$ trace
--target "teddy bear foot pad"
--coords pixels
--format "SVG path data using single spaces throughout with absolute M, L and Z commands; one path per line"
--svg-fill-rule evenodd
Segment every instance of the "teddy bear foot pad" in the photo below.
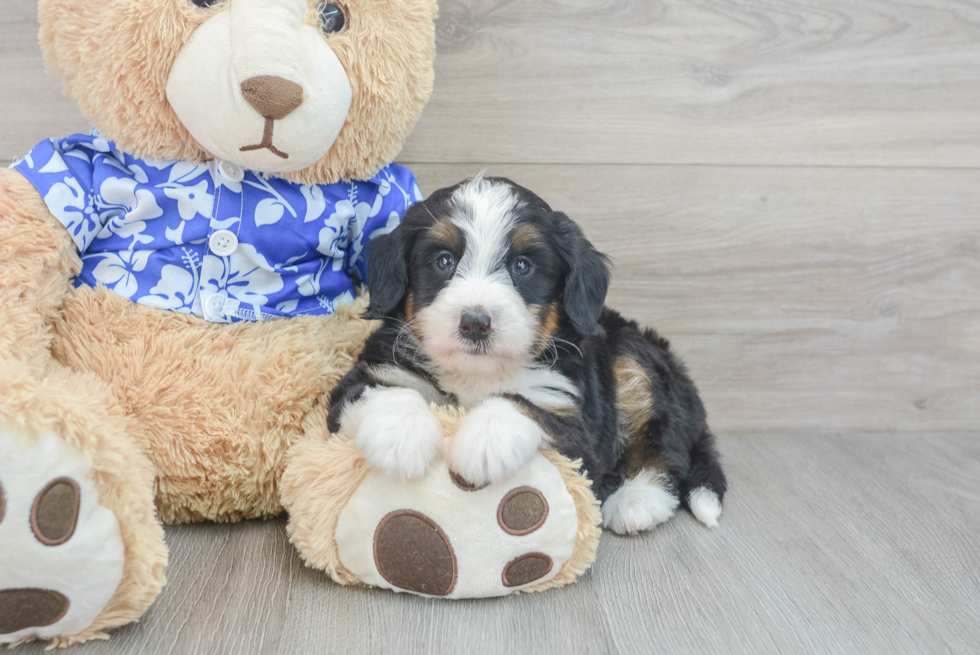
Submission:
M 392 590 L 449 598 L 465 598 L 499 596 L 553 579 L 572 554 L 578 528 L 576 507 L 558 470 L 541 454 L 511 479 L 477 488 L 451 473 L 444 461 L 434 464 L 421 479 L 407 481 L 372 470 L 348 502 L 338 520 L 336 536 L 341 564 L 365 583 Z
M 77 633 L 90 626 L 114 594 L 123 576 L 124 548 L 117 519 L 112 512 L 99 504 L 89 458 L 51 433 L 36 440 L 16 437 L 0 427 L 0 552 L 4 556 L 0 570 L 0 642 L 7 643 L 33 636 L 44 638 Z

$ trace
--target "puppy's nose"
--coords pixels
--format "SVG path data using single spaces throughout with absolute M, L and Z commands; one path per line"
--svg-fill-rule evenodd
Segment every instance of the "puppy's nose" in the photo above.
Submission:
M 459 326 L 459 332 L 462 337 L 474 341 L 480 341 L 488 338 L 491 331 L 491 319 L 489 315 L 481 312 L 463 312 Z
M 246 101 L 256 109 L 263 117 L 278 120 L 284 118 L 303 103 L 303 88 L 299 84 L 277 76 L 256 76 L 248 79 L 241 83 L 241 92 Z

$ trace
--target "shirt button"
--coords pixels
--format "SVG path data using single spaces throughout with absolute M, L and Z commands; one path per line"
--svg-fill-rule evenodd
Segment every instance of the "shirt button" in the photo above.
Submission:
M 228 230 L 217 230 L 209 237 L 209 246 L 212 253 L 219 256 L 228 256 L 235 252 L 239 243 L 236 235 L 232 232 Z
M 204 308 L 206 317 L 211 320 L 216 320 L 222 318 L 225 300 L 224 293 L 218 292 L 209 296 L 205 302 Z
M 218 172 L 225 178 L 233 182 L 241 182 L 244 177 L 244 172 L 242 168 L 232 162 L 221 160 L 218 165 Z

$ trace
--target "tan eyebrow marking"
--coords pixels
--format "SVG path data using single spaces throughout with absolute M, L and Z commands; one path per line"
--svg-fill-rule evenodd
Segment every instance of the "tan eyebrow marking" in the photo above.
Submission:
M 519 250 L 523 250 L 532 246 L 539 244 L 543 242 L 543 238 L 540 232 L 535 226 L 528 224 L 521 224 L 511 233 L 511 242 L 514 249 Z
M 450 250 L 457 251 L 462 247 L 462 235 L 459 228 L 448 219 L 440 219 L 428 228 L 428 234 L 434 239 L 444 243 Z

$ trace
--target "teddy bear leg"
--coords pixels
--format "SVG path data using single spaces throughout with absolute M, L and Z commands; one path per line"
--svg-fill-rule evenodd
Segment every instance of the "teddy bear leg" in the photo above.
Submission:
M 126 432 L 127 417 L 108 400 L 105 388 L 96 377 L 54 365 L 40 381 L 27 374 L 27 367 L 9 359 L 0 363 L 9 369 L 0 384 L 0 586 L 0 643 L 15 643 L 40 637 L 60 646 L 105 637 L 105 631 L 138 619 L 158 595 L 163 583 L 167 553 L 153 503 L 153 474 L 149 463 Z

